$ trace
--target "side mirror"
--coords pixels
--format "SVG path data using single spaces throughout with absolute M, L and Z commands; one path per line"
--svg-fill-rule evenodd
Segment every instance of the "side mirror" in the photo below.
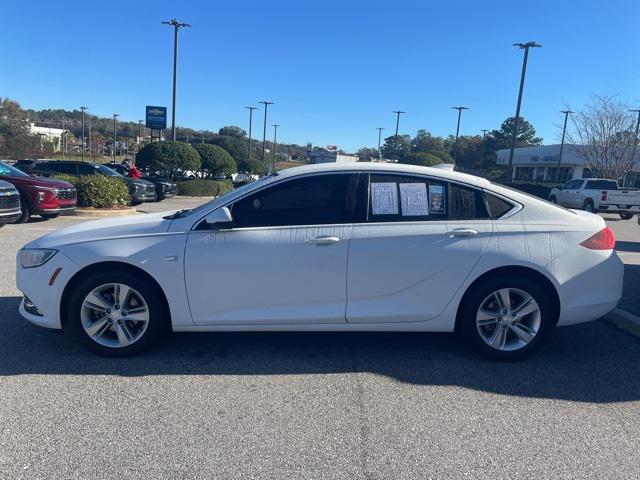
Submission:
M 210 227 L 215 228 L 227 228 L 232 226 L 233 219 L 230 210 L 226 207 L 221 207 L 211 212 L 205 217 L 205 221 Z

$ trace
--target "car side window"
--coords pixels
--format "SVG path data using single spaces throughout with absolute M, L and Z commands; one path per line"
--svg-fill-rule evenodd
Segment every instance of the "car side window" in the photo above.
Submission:
M 81 164 L 77 166 L 78 168 L 78 174 L 83 175 L 91 175 L 96 174 L 95 168 L 91 165 L 87 164 Z
M 489 219 L 490 217 L 481 191 L 473 188 L 452 183 L 449 187 L 449 220 L 482 220 Z
M 288 180 L 250 195 L 234 203 L 231 207 L 234 224 L 237 228 L 250 227 L 313 225 L 342 224 L 351 222 L 354 202 L 353 197 L 349 192 L 354 189 L 352 182 L 357 181 L 357 175 L 345 174 L 332 174 L 316 175 Z
M 501 198 L 489 193 L 485 192 L 485 198 L 486 202 L 491 218 L 496 219 L 501 217 L 514 208 L 514 205 Z
M 76 175 L 77 173 L 76 169 L 75 164 L 72 164 L 64 162 L 47 162 L 44 166 L 44 168 L 53 172 L 67 174 L 72 175 Z
M 370 174 L 366 195 L 360 195 L 359 202 L 366 202 L 365 218 L 368 223 L 388 222 L 400 222 L 444 220 L 448 218 L 448 185 L 444 182 L 420 176 L 384 174 Z

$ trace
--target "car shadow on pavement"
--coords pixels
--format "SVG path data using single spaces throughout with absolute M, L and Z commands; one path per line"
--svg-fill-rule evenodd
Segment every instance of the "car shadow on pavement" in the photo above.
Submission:
M 257 375 L 371 373 L 387 376 L 401 382 L 429 386 L 451 385 L 505 395 L 547 398 L 598 403 L 640 400 L 640 340 L 602 321 L 556 329 L 548 343 L 533 356 L 520 362 L 504 363 L 490 361 L 468 350 L 454 335 L 418 333 L 185 333 L 171 335 L 157 347 L 137 357 L 122 359 L 100 358 L 87 352 L 64 333 L 36 327 L 21 319 L 16 311 L 19 303 L 18 297 L 0 297 L 0 317 L 3 327 L 0 333 L 0 376 L 22 375 L 114 375 L 131 377 L 161 375 Z
M 640 252 L 640 242 L 620 241 L 616 241 L 616 243 L 615 247 L 616 251 L 629 252 Z

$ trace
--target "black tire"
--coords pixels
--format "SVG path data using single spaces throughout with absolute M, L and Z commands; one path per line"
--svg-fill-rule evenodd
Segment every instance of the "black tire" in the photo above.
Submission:
M 633 218 L 633 213 L 629 212 L 624 212 L 619 214 L 621 219 L 624 220 L 628 220 Z
M 555 195 L 551 195 L 553 196 L 550 196 L 549 201 L 552 203 L 557 204 L 557 197 L 556 199 Z
M 45 220 L 55 219 L 55 218 L 59 217 L 60 214 L 56 213 L 49 213 L 47 214 L 40 214 L 41 217 Z
M 583 210 L 584 210 L 591 213 L 596 213 L 594 205 L 592 200 L 590 199 L 586 199 L 584 202 L 583 206 Z
M 503 277 L 493 277 L 476 285 L 465 295 L 457 330 L 464 338 L 467 343 L 478 352 L 494 360 L 505 361 L 519 360 L 531 354 L 541 346 L 547 339 L 556 322 L 554 310 L 549 294 L 540 282 L 526 276 L 507 275 Z M 538 331 L 534 338 L 527 344 L 516 350 L 499 350 L 487 344 L 482 338 L 476 325 L 476 316 L 485 299 L 493 293 L 504 288 L 518 289 L 530 295 L 538 304 L 540 315 L 540 323 Z
M 21 206 L 21 216 L 16 220 L 12 223 L 20 224 L 29 222 L 32 214 L 29 202 L 23 195 L 20 196 Z
M 157 286 L 141 275 L 128 271 L 119 271 L 115 269 L 107 269 L 107 270 L 90 274 L 81 280 L 69 298 L 66 318 L 63 326 L 65 331 L 77 339 L 86 349 L 95 354 L 108 357 L 126 357 L 139 354 L 150 347 L 169 331 L 170 321 L 165 301 Z M 82 306 L 85 298 L 94 288 L 111 283 L 122 283 L 138 291 L 147 304 L 149 311 L 149 321 L 146 329 L 140 338 L 132 344 L 122 347 L 109 347 L 98 343 L 91 338 L 82 326 L 81 315 Z

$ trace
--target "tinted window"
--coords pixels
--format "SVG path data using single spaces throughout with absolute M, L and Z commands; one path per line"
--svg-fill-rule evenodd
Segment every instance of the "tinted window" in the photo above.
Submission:
M 446 183 L 422 177 L 397 175 L 371 174 L 368 186 L 367 196 L 361 196 L 361 201 L 366 201 L 366 219 L 370 222 L 428 221 L 433 220 L 442 220 L 447 218 L 448 199 L 447 195 L 448 191 Z
M 25 173 L 3 162 L 0 162 L 0 176 L 28 176 Z
M 449 189 L 449 220 L 462 220 L 485 219 L 489 219 L 489 214 L 486 207 L 483 196 L 481 191 L 475 189 L 454 184 L 450 184 Z
M 78 166 L 78 173 L 81 175 L 91 175 L 95 174 L 94 168 L 91 165 L 87 164 L 81 164 L 79 165 Z
M 48 162 L 43 165 L 45 169 L 54 172 L 67 174 L 72 175 L 77 175 L 76 165 L 72 163 L 62 162 Z
M 94 167 L 93 168 L 101 173 L 101 174 L 111 176 L 122 177 L 119 173 L 112 169 L 104 165 L 100 164 L 96 164 L 92 166 Z
M 486 201 L 489 211 L 490 216 L 495 219 L 503 216 L 513 208 L 512 204 L 494 195 L 485 192 L 485 197 Z
M 313 175 L 312 176 L 286 181 L 248 196 L 234 204 L 231 208 L 236 227 L 253 227 L 272 226 L 337 224 L 350 223 L 353 201 L 348 194 L 350 179 L 357 179 L 355 175 L 345 174 Z
M 609 190 L 618 190 L 618 185 L 616 181 L 610 180 L 594 180 L 592 181 L 588 181 L 586 185 L 586 189 Z

